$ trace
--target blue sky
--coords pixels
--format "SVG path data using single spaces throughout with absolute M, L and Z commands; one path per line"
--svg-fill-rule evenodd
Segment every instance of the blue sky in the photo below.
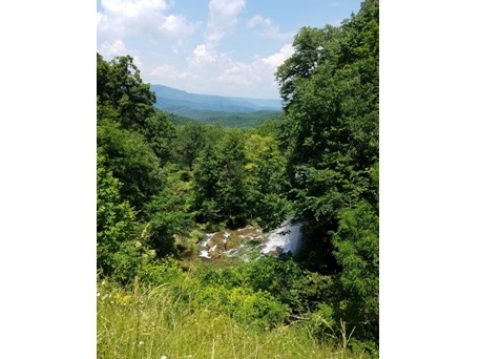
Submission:
M 119 55 L 132 55 L 144 81 L 154 84 L 162 84 L 191 92 L 244 97 L 269 98 L 279 98 L 278 85 L 274 78 L 275 69 L 294 51 L 291 44 L 295 35 L 302 26 L 322 27 L 327 24 L 336 25 L 359 10 L 361 0 L 171 0 L 97 0 L 97 51 L 109 60 Z

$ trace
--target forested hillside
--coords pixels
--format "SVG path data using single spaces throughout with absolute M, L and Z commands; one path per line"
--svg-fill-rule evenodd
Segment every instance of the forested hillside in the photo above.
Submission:
M 280 120 L 284 117 L 282 111 L 273 111 L 265 110 L 245 113 L 243 112 L 229 112 L 205 110 L 196 110 L 186 107 L 170 108 L 170 110 L 172 115 L 188 118 L 204 124 L 217 124 L 225 127 L 236 128 L 253 128 L 258 126 L 268 120 Z
M 379 330 L 379 0 L 365 0 L 358 13 L 337 27 L 303 28 L 294 36 L 294 53 L 276 72 L 285 111 L 283 121 L 269 120 L 254 128 L 241 129 L 187 121 L 155 109 L 156 96 L 142 79 L 130 56 L 120 56 L 108 62 L 97 53 L 97 258 L 98 280 L 98 358 L 158 358 L 205 357 L 268 358 L 361 358 L 378 357 Z M 296 254 L 266 255 L 252 249 L 248 258 L 219 256 L 215 261 L 199 257 L 199 243 L 207 233 L 249 227 L 266 231 L 277 227 L 287 219 L 302 224 L 303 250 Z
M 178 116 L 187 118 L 208 124 L 218 124 L 226 127 L 247 128 L 252 128 L 258 126 L 267 119 L 280 120 L 283 115 L 280 107 L 282 103 L 278 100 L 270 100 L 227 97 L 197 94 L 192 94 L 172 88 L 160 85 L 151 85 L 151 91 L 155 94 L 156 98 L 155 107 L 169 113 L 174 116 Z

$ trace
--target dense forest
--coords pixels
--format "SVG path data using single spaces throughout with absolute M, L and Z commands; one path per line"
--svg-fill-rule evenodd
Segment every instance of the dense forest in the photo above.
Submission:
M 108 62 L 97 53 L 97 260 L 98 282 L 98 358 L 105 358 L 204 358 L 275 358 L 378 357 L 379 334 L 379 0 L 364 0 L 359 11 L 337 27 L 301 28 L 293 40 L 294 53 L 276 72 L 283 104 L 282 120 L 267 120 L 252 128 L 235 128 L 192 121 L 160 111 L 154 107 L 156 99 L 148 84 L 144 83 L 131 56 L 120 56 Z M 198 257 L 198 244 L 206 233 L 252 226 L 266 231 L 276 228 L 287 219 L 302 223 L 303 250 L 295 254 L 263 255 L 253 250 L 248 260 L 227 257 L 212 262 Z

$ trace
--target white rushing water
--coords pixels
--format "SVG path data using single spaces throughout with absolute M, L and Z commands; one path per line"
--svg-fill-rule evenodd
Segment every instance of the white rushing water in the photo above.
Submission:
M 301 224 L 292 222 L 289 220 L 282 223 L 280 227 L 267 233 L 263 233 L 260 228 L 248 227 L 231 231 L 223 231 L 207 234 L 199 244 L 199 256 L 206 259 L 212 259 L 221 256 L 247 258 L 246 253 L 256 248 L 263 254 L 268 254 L 277 255 L 290 252 L 294 254 L 300 250 L 301 242 Z M 246 243 L 254 243 L 257 242 L 257 247 L 248 245 Z
M 201 257 L 207 258 L 210 259 L 211 257 L 208 250 L 201 250 L 200 254 L 198 255 Z
M 281 227 L 278 228 L 271 232 L 267 233 L 267 239 L 263 245 L 261 252 L 264 253 L 269 253 L 275 251 L 279 249 L 286 253 L 289 252 L 296 253 L 300 249 L 301 231 L 301 224 L 299 223 L 292 224 L 290 220 L 282 223 Z

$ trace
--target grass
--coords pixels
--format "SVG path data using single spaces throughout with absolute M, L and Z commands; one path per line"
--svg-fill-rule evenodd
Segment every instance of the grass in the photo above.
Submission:
M 98 284 L 97 303 L 97 358 L 102 359 L 180 359 L 184 358 L 211 359 L 246 359 L 301 358 L 330 359 L 369 358 L 364 352 L 354 353 L 343 347 L 341 343 L 321 342 L 310 335 L 307 327 L 302 321 L 288 326 L 283 325 L 270 330 L 261 329 L 239 323 L 225 314 L 219 314 L 211 308 L 199 308 L 193 303 L 186 301 L 176 287 L 166 284 L 151 288 L 142 288 L 137 284 L 128 290 L 104 281 Z

